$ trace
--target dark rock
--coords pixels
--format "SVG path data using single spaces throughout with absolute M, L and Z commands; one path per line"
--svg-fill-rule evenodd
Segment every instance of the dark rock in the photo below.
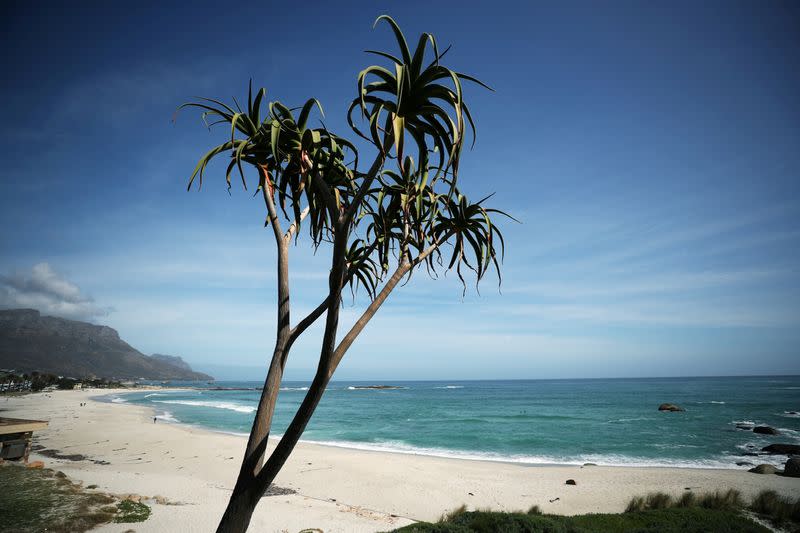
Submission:
M 569 479 L 564 483 L 567 485 L 577 485 L 576 481 L 573 479 Z
M 736 465 L 739 466 L 754 466 L 754 464 L 750 462 L 744 461 L 743 461 L 736 462 Z
M 796 457 L 792 457 L 785 463 L 784 472 L 783 476 L 794 477 L 800 477 L 800 458 Z
M 743 452 L 743 453 L 739 455 L 745 456 L 756 457 L 760 455 L 759 453 L 751 452 Z
M 748 470 L 750 472 L 760 474 L 773 474 L 777 473 L 777 469 L 774 466 L 766 464 L 762 464 Z
M 753 428 L 753 432 L 759 434 L 775 435 L 779 435 L 780 433 L 779 431 L 771 427 L 767 426 L 757 426 Z
M 590 466 L 597 466 L 597 464 L 589 462 L 590 463 L 584 463 L 583 467 Z
M 660 411 L 681 412 L 686 410 L 674 404 L 668 403 L 662 403 L 658 408 L 659 412 Z
M 782 444 L 773 444 L 763 447 L 761 451 L 776 455 L 800 455 L 800 445 L 792 444 Z
M 736 429 L 748 430 L 748 431 L 753 429 L 753 425 L 751 424 L 741 423 L 737 423 L 736 425 Z

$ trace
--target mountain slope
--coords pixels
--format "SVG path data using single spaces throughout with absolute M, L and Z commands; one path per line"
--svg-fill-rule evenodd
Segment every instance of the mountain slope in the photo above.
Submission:
M 104 378 L 133 379 L 138 378 L 161 380 L 209 380 L 214 378 L 206 374 L 195 372 L 180 358 L 148 357 L 121 340 L 116 330 L 105 326 L 41 315 L 38 311 L 29 309 L 11 310 L 0 310 L 0 368 L 12 368 L 22 372 L 38 371 L 73 377 L 94 376 Z

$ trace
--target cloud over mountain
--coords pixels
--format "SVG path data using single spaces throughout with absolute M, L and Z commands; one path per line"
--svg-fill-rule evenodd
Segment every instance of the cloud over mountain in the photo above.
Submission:
M 80 320 L 89 320 L 107 315 L 114 310 L 110 307 L 102 307 L 97 305 L 92 298 L 82 293 L 79 287 L 54 271 L 48 263 L 43 262 L 33 266 L 30 272 L 17 272 L 7 275 L 0 274 L 0 308 L 34 308 L 45 314 Z

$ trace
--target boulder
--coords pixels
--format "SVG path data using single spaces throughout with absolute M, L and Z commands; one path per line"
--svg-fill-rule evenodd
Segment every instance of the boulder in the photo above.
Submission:
M 777 469 L 773 466 L 768 464 L 762 464 L 748 470 L 748 472 L 759 474 L 773 474 L 777 473 Z
M 796 457 L 791 457 L 785 464 L 784 471 L 784 475 L 790 477 L 800 477 L 800 458 Z
M 770 454 L 785 455 L 800 455 L 800 445 L 794 444 L 784 444 L 780 443 L 778 444 L 773 444 L 763 447 L 761 451 L 766 452 Z
M 669 403 L 662 403 L 658 408 L 659 412 L 660 411 L 681 412 L 686 410 L 679 406 Z
M 564 483 L 567 485 L 577 485 L 576 481 L 573 479 L 569 479 Z
M 753 428 L 753 433 L 772 435 L 779 435 L 780 433 L 779 431 L 771 427 L 767 426 L 757 426 Z

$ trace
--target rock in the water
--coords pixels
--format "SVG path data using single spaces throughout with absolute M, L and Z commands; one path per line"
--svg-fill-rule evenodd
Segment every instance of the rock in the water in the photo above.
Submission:
M 750 472 L 760 474 L 774 474 L 778 471 L 774 466 L 767 464 L 762 464 L 748 470 Z
M 739 455 L 746 456 L 759 456 L 759 454 L 754 452 L 744 452 Z
M 751 424 L 741 423 L 737 423 L 736 425 L 736 429 L 748 430 L 748 431 L 753 429 L 753 425 Z
M 659 411 L 662 411 L 681 412 L 686 410 L 682 408 L 681 407 L 674 404 L 668 403 L 662 403 L 658 408 Z
M 564 483 L 567 485 L 577 485 L 576 481 L 573 479 L 569 479 Z
M 762 448 L 762 451 L 770 454 L 785 455 L 800 455 L 800 445 L 792 444 L 772 444 Z
M 753 428 L 753 433 L 772 435 L 779 435 L 780 433 L 779 431 L 771 427 L 767 426 L 757 426 Z
M 793 458 L 789 458 L 785 465 L 784 470 L 784 475 L 790 477 L 800 477 L 800 458 L 796 457 L 791 457 Z
M 754 464 L 750 462 L 744 461 L 739 461 L 741 462 L 736 462 L 736 465 L 739 466 L 754 466 Z

